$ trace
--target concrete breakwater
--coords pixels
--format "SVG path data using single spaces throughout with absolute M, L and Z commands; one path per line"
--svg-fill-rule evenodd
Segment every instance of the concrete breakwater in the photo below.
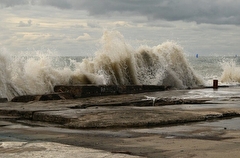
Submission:
M 156 92 L 157 95 L 161 93 L 155 102 L 155 106 L 154 107 L 151 100 L 146 99 L 145 95 L 156 93 L 154 91 L 153 93 L 129 94 L 106 96 L 73 99 L 46 101 L 14 102 L 0 103 L 0 120 L 10 120 L 14 122 L 22 122 L 34 125 L 42 122 L 41 124 L 48 122 L 48 123 L 55 124 L 60 127 L 81 129 L 94 128 L 104 128 L 149 127 L 179 124 L 193 122 L 203 121 L 220 118 L 240 116 L 240 109 L 236 106 L 228 107 L 225 102 L 226 101 L 216 102 L 210 98 L 206 99 L 201 99 L 159 98 L 163 95 L 162 92 Z M 239 99 L 235 98 L 236 104 L 239 104 Z M 216 104 L 223 106 L 225 107 L 218 108 Z M 206 108 L 207 106 L 211 106 L 211 108 Z M 192 108 L 185 108 L 187 107 L 194 107 Z
M 112 95 L 125 94 L 132 94 L 148 92 L 163 91 L 169 89 L 170 87 L 161 86 L 157 85 L 127 85 L 123 86 L 111 85 L 73 85 L 69 86 L 65 85 L 58 85 L 54 87 L 54 93 L 49 94 L 33 95 L 27 95 L 14 97 L 11 101 L 14 102 L 19 102 L 40 101 L 53 100 L 70 99 L 83 98 L 87 97 L 102 96 Z
M 57 155 L 62 154 L 59 147 L 54 144 L 50 146 L 48 142 L 43 145 L 38 143 L 47 141 L 70 145 L 105 150 L 114 154 L 118 153 L 122 154 L 137 155 L 147 157 L 192 157 L 194 156 L 201 157 L 238 157 L 239 153 L 239 118 L 231 119 L 240 116 L 240 86 L 213 89 L 207 88 L 176 90 L 158 90 L 155 92 L 135 93 L 116 95 L 121 91 L 115 91 L 114 95 L 108 96 L 108 91 L 100 88 L 98 93 L 94 92 L 96 97 L 86 97 L 90 94 L 84 94 L 83 91 L 74 91 L 74 89 L 62 87 L 58 87 L 58 91 L 53 94 L 39 95 L 40 100 L 56 97 L 58 100 L 35 101 L 21 102 L 9 102 L 3 99 L 0 104 L 0 133 L 2 142 L 1 147 L 0 157 L 16 156 L 27 157 L 21 155 L 26 153 L 32 157 L 37 153 L 43 155 L 41 152 L 45 151 L 52 155 L 56 151 Z M 76 157 L 81 157 L 84 151 L 77 149 L 79 152 Z M 67 151 L 74 152 L 65 146 L 63 152 Z M 90 151 L 87 156 L 95 152 Z M 72 97 L 73 99 L 66 99 L 66 97 Z M 34 99 L 35 96 L 28 96 Z M 31 144 L 36 141 L 38 144 Z M 73 98 L 73 94 L 77 95 Z M 153 99 L 155 103 L 153 107 Z M 12 145 L 9 143 L 16 143 Z
M 101 87 L 99 89 L 99 93 L 93 92 L 84 94 L 82 90 L 73 89 L 77 87 L 61 87 L 58 88 L 59 93 L 34 96 L 27 96 L 34 100 L 30 100 L 21 102 L 6 102 L 0 104 L 0 115 L 1 119 L 7 119 L 19 121 L 24 120 L 47 122 L 60 125 L 69 128 L 101 128 L 124 127 L 148 127 L 182 123 L 202 121 L 213 119 L 229 117 L 239 117 L 240 113 L 239 102 L 240 104 L 239 91 L 240 87 L 232 87 L 215 90 L 207 89 L 172 90 L 164 91 L 166 88 L 162 87 L 162 91 L 156 90 L 158 92 L 132 93 L 126 94 L 116 95 L 117 91 L 110 96 L 106 96 L 110 91 L 105 90 L 101 92 Z M 93 93 L 95 93 L 95 97 L 86 97 Z M 46 101 L 36 101 L 36 96 L 40 100 L 46 99 Z M 63 97 L 71 97 L 74 99 L 64 99 Z M 204 94 L 201 98 L 198 94 Z
M 59 85 L 54 87 L 54 91 L 57 92 L 67 92 L 72 94 L 74 98 L 88 97 L 95 96 L 118 95 L 116 94 L 131 94 L 147 92 L 162 91 L 170 88 L 168 87 L 157 85 L 119 85 L 121 86 L 115 85 L 91 85 L 77 86 L 79 85 L 71 86 Z

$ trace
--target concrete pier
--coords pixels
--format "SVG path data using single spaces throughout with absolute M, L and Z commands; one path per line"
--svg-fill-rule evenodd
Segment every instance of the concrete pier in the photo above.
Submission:
M 113 95 L 128 94 L 135 94 L 139 93 L 150 92 L 163 91 L 169 89 L 169 87 L 154 85 L 130 85 L 122 86 L 124 85 L 119 86 L 115 85 L 73 85 L 69 86 L 65 85 L 58 85 L 54 87 L 54 93 L 38 95 L 27 95 L 14 97 L 11 101 L 14 102 L 20 102 L 39 101 L 54 100 L 69 99 L 73 99 L 90 97 L 103 96 Z M 7 100 L 3 99 L 1 100 L 5 101 Z
M 64 92 L 72 94 L 74 97 L 75 98 L 89 97 L 96 96 L 116 95 L 119 94 L 132 94 L 148 92 L 161 91 L 163 91 L 167 89 L 169 87 L 154 85 L 110 85 L 78 85 L 70 86 L 62 85 L 58 85 L 54 87 L 54 91 L 57 92 Z

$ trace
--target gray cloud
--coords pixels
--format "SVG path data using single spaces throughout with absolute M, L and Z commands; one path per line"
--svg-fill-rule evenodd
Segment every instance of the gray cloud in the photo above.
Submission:
M 27 20 L 29 21 L 25 23 L 26 22 L 20 21 L 18 26 L 21 27 L 30 27 L 32 25 L 32 21 L 31 20 Z
M 30 2 L 27 0 L 0 0 L 0 6 L 9 7 L 17 5 L 22 5 L 27 4 Z
M 173 40 L 177 42 L 185 48 L 189 52 L 206 54 L 213 53 L 225 54 L 229 52 L 239 53 L 239 47 L 238 43 L 240 36 L 239 18 L 240 14 L 238 10 L 240 1 L 235 0 L 215 0 L 213 1 L 201 0 L 141 0 L 48 0 L 0 0 L 0 13 L 3 17 L 0 21 L 0 29 L 3 31 L 0 40 L 1 45 L 14 51 L 23 51 L 30 47 L 38 49 L 43 47 L 50 48 L 55 48 L 61 55 L 80 55 L 93 54 L 99 45 L 98 41 L 101 37 L 103 29 L 115 29 L 121 32 L 122 34 L 133 47 L 138 48 L 139 45 L 144 45 L 155 46 L 167 40 Z M 29 27 L 20 29 L 19 27 Z M 225 24 L 223 25 L 215 25 L 217 24 Z
M 10 7 L 18 5 L 40 5 L 51 6 L 63 9 L 71 9 L 72 7 L 72 5 L 73 1 L 71 0 L 0 0 L 0 5 L 7 7 Z
M 240 25 L 240 1 L 234 0 L 227 0 L 229 1 L 223 0 L 214 1 L 204 0 L 199 1 L 197 0 L 153 0 L 149 1 L 141 0 L 126 0 L 116 1 L 106 0 L 100 1 L 96 0 L 88 1 L 87 0 L 77 9 L 87 9 L 91 15 L 103 15 L 110 14 L 113 12 L 122 12 L 120 13 L 130 12 L 133 14 L 139 14 L 148 17 L 149 21 L 153 21 L 157 19 L 163 19 L 169 21 L 176 21 L 180 20 L 185 21 L 194 21 L 198 23 L 226 24 L 231 24 Z
M 200 0 L 148 0 L 150 1 L 142 0 L 79 0 L 17 0 L 0 0 L 0 4 L 6 6 L 10 6 L 26 4 L 37 5 L 51 6 L 56 7 L 62 9 L 71 9 L 84 10 L 88 11 L 90 15 L 95 16 L 107 16 L 116 15 L 113 13 L 120 13 L 120 15 L 139 15 L 147 17 L 149 21 L 159 20 L 176 21 L 180 20 L 185 21 L 194 21 L 197 23 L 225 24 L 240 25 L 240 1 L 236 0 L 213 0 L 215 1 L 204 0 L 198 1 Z
M 95 21 L 88 21 L 87 24 L 88 27 L 93 28 L 100 28 L 99 24 Z
M 70 9 L 74 7 L 72 5 L 74 4 L 70 1 L 72 0 L 31 0 L 31 4 L 33 5 L 36 4 L 40 5 L 39 4 L 41 5 L 50 6 L 56 7 L 62 9 Z

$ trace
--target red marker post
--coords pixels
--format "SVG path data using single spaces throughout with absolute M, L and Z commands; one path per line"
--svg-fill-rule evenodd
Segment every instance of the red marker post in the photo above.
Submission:
M 218 80 L 213 80 L 213 89 L 218 89 Z

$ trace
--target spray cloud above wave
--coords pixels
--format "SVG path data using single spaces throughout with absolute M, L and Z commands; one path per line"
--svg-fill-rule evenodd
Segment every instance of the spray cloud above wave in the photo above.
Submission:
M 1 48 L 0 57 L 0 72 L 1 76 L 0 81 L 0 97 L 6 97 L 10 99 L 17 95 L 36 94 L 41 94 L 53 92 L 53 86 L 61 84 L 65 85 L 80 84 L 117 85 L 163 85 L 178 88 L 196 87 L 203 84 L 203 81 L 194 72 L 186 59 L 182 48 L 174 42 L 166 42 L 157 46 L 151 47 L 145 46 L 141 46 L 136 50 L 126 43 L 123 36 L 118 31 L 105 31 L 101 39 L 102 48 L 97 51 L 94 57 L 84 59 L 80 62 L 73 59 L 69 60 L 68 64 L 63 59 L 63 57 L 53 55 L 51 51 L 43 52 L 31 52 L 36 54 L 35 55 L 27 56 L 12 56 L 5 50 Z M 63 62 L 63 65 L 58 62 Z

